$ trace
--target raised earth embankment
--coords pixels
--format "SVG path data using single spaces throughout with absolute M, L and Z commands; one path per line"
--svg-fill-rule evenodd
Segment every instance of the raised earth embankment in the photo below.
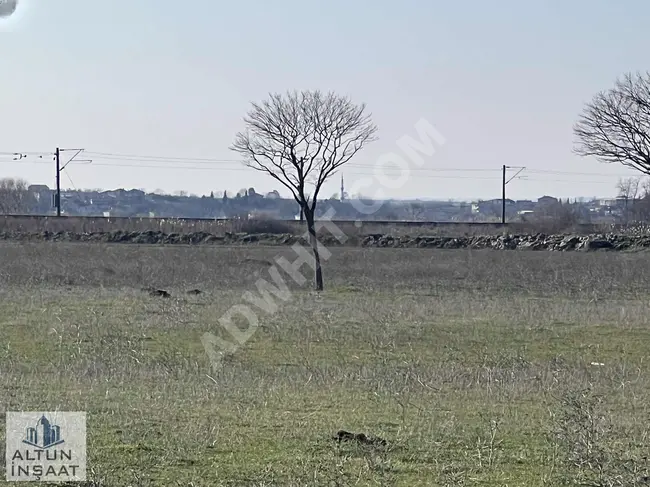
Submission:
M 351 235 L 343 244 L 330 234 L 324 234 L 319 239 L 324 246 L 335 246 L 403 248 L 458 249 L 531 250 L 544 251 L 583 251 L 606 250 L 613 251 L 650 249 L 650 235 L 595 234 L 589 235 L 574 235 L 570 234 L 556 235 L 537 234 L 523 235 L 483 235 L 453 237 L 449 236 L 394 236 L 381 234 Z M 303 241 L 300 237 L 291 234 L 241 233 L 227 233 L 223 235 L 216 235 L 204 232 L 178 233 L 167 233 L 156 231 L 133 232 L 125 231 L 97 232 L 83 233 L 42 231 L 44 232 L 0 232 L 0 240 L 5 241 L 36 242 L 73 242 L 174 245 L 266 245 L 275 246 L 290 245 Z

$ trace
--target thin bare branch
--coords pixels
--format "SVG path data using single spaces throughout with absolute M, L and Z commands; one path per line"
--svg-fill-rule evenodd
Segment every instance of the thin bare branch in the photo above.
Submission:
M 603 163 L 618 163 L 650 175 L 650 73 L 645 73 L 627 74 L 617 81 L 614 87 L 608 91 L 599 93 L 587 104 L 574 128 L 574 134 L 576 138 L 576 145 L 574 152 L 581 156 L 592 156 Z
M 375 140 L 377 128 L 372 122 L 364 104 L 356 105 L 349 99 L 330 92 L 325 94 L 319 91 L 294 91 L 284 94 L 270 94 L 269 98 L 261 103 L 254 103 L 244 119 L 245 130 L 237 134 L 231 149 L 243 156 L 245 165 L 269 175 L 285 186 L 304 210 L 314 212 L 319 193 L 324 183 L 367 144 Z

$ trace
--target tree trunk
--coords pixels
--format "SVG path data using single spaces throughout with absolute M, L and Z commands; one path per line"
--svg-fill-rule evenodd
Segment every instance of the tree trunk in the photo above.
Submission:
M 315 227 L 314 214 L 309 208 L 304 213 L 306 218 L 310 243 L 314 257 L 315 269 L 315 275 L 314 286 L 316 291 L 320 291 L 324 290 L 322 269 L 321 264 Z

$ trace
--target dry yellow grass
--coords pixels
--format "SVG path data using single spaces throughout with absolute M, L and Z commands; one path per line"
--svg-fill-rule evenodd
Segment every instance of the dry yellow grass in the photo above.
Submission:
M 305 232 L 304 224 L 297 221 L 280 221 L 264 219 L 240 220 L 200 220 L 173 218 L 126 218 L 78 217 L 8 216 L 0 215 L 0 232 L 70 232 L 74 233 L 124 231 L 132 232 L 155 231 L 170 233 L 206 232 L 216 235 L 223 235 L 227 232 L 266 233 L 284 233 L 301 235 Z M 358 223 L 351 221 L 337 221 L 337 225 L 349 236 L 357 236 L 370 234 L 403 235 L 443 235 L 452 237 L 474 235 L 498 235 L 503 233 L 503 227 L 497 223 L 483 223 L 381 222 L 365 221 Z M 514 234 L 547 233 L 567 232 L 579 234 L 594 233 L 607 233 L 615 230 L 612 225 L 587 224 L 569 225 L 556 221 L 548 222 L 514 222 L 507 225 L 507 232 Z M 616 229 L 617 233 L 633 231 L 647 234 L 648 228 L 643 225 L 631 226 L 627 227 L 619 225 Z

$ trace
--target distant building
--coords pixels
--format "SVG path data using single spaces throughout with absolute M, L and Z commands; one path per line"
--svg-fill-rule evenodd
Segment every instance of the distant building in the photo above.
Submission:
M 543 196 L 537 200 L 538 205 L 539 204 L 556 204 L 560 201 L 556 198 L 551 196 Z
M 472 204 L 472 213 L 490 213 L 498 210 L 500 211 L 503 205 L 503 199 L 493 199 L 491 200 L 479 201 Z M 505 204 L 506 208 L 511 208 L 515 205 L 515 201 L 511 199 L 506 199 Z
M 606 199 L 602 199 L 598 201 L 599 206 L 604 207 L 616 207 L 620 208 L 621 207 L 625 207 L 626 203 L 626 198 L 622 197 L 617 197 L 619 198 Z M 627 203 L 631 200 L 627 199 Z
M 43 199 L 49 200 L 53 196 L 50 196 L 54 194 L 52 190 L 46 185 L 31 185 L 26 189 L 34 195 L 35 199 L 39 202 Z
M 29 192 L 36 193 L 47 192 L 51 191 L 49 187 L 46 185 L 31 185 L 27 188 Z
M 530 211 L 534 210 L 535 204 L 532 200 L 517 200 L 515 204 L 519 212 L 526 211 Z

